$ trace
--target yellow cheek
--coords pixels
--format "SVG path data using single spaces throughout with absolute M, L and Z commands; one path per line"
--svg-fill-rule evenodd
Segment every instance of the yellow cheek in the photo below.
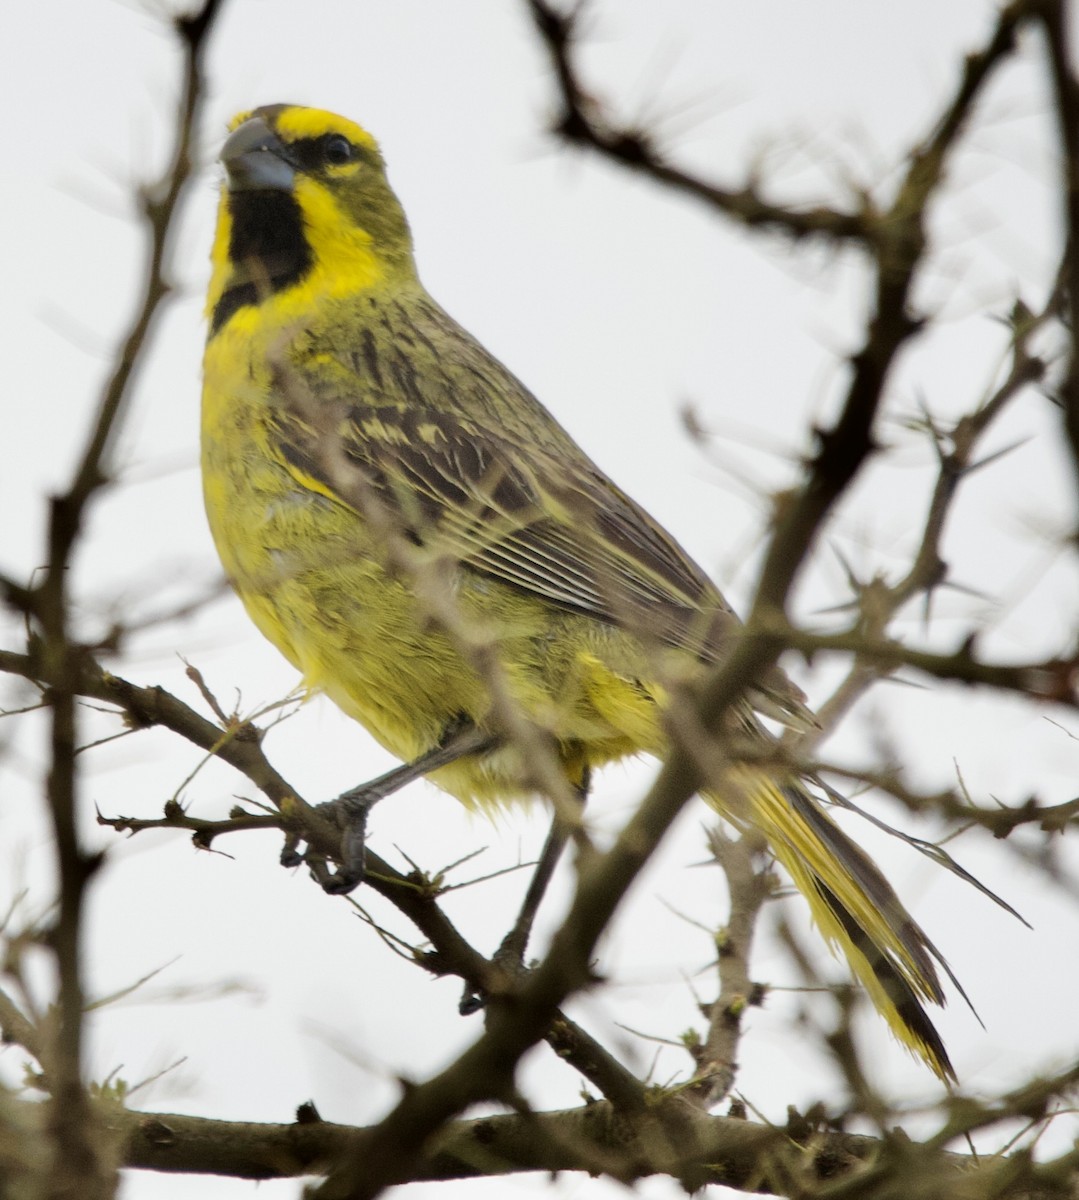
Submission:
M 370 234 L 356 224 L 355 220 L 341 209 L 329 191 L 322 185 L 301 176 L 296 179 L 295 194 L 304 216 L 305 235 L 316 265 L 310 276 L 313 286 L 332 295 L 345 295 L 371 287 L 383 279 L 384 271 L 374 250 Z M 309 285 L 302 283 L 294 291 L 302 291 Z
M 227 199 L 227 190 L 223 184 L 218 205 L 217 220 L 211 252 L 211 262 L 212 272 L 204 315 L 211 317 L 225 289 L 232 270 L 229 258 L 232 222 Z

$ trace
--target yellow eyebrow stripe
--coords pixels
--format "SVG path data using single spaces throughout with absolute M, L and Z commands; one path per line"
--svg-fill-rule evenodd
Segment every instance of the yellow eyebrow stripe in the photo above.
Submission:
M 315 138 L 331 133 L 341 134 L 353 143 L 371 150 L 377 150 L 377 144 L 372 136 L 358 124 L 336 115 L 322 110 L 301 108 L 289 108 L 278 115 L 274 123 L 276 131 L 286 142 L 309 138 Z

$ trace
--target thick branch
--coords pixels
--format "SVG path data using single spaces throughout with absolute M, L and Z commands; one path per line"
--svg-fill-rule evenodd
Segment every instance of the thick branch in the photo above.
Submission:
M 1070 1156 L 1034 1166 L 1023 1152 L 1009 1158 L 978 1159 L 912 1143 L 900 1135 L 886 1141 L 827 1130 L 790 1131 L 737 1119 L 703 1115 L 677 1098 L 658 1098 L 651 1113 L 631 1122 L 603 1101 L 567 1111 L 489 1116 L 447 1124 L 424 1156 L 411 1162 L 407 1182 L 494 1177 L 532 1171 L 603 1172 L 628 1184 L 657 1173 L 759 1193 L 792 1196 L 817 1194 L 824 1183 L 832 1194 L 887 1194 L 879 1190 L 888 1176 L 903 1178 L 906 1195 L 994 1196 L 1016 1198 L 1075 1196 L 1075 1163 Z M 112 1119 L 124 1136 L 124 1165 L 158 1171 L 217 1175 L 256 1180 L 293 1177 L 321 1172 L 327 1163 L 363 1149 L 369 1131 L 313 1120 L 279 1125 L 216 1121 L 182 1115 L 129 1113 Z
M 217 822 L 193 817 L 171 804 L 160 819 L 102 818 L 102 822 L 120 830 L 163 827 L 191 830 L 197 845 L 207 847 L 219 834 L 272 824 L 288 829 L 299 828 L 314 851 L 330 857 L 338 851 L 339 831 L 302 800 L 294 788 L 271 766 L 262 749 L 260 732 L 250 723 L 237 723 L 224 730 L 160 687 L 142 687 L 104 670 L 87 655 L 83 655 L 77 694 L 117 705 L 135 727 L 163 726 L 233 766 L 263 792 L 283 814 L 278 819 L 248 815 Z M 456 974 L 472 988 L 494 994 L 506 986 L 502 972 L 468 943 L 437 904 L 437 890 L 424 880 L 402 874 L 368 849 L 368 886 L 382 894 L 415 925 L 435 950 L 420 959 L 424 968 L 438 975 Z M 640 1107 L 644 1090 L 638 1080 L 587 1033 L 563 1015 L 556 1016 L 545 1037 L 565 1062 L 579 1071 L 607 1097 L 623 1107 Z M 37 658 L 0 650 L 0 670 L 48 684 Z
M 851 654 L 889 670 L 905 666 L 939 679 L 985 686 L 1072 708 L 1079 704 L 1079 650 L 1064 656 L 1017 664 L 985 662 L 975 657 L 973 635 L 952 653 L 940 653 L 918 649 L 888 638 L 872 639 L 857 630 L 826 634 L 818 634 L 796 628 L 780 617 L 761 618 L 760 627 L 785 644 L 809 657 L 821 652 L 834 651 Z
M 81 940 L 85 891 L 98 863 L 97 856 L 85 854 L 79 843 L 76 826 L 77 780 L 75 762 L 77 743 L 76 701 L 82 669 L 82 651 L 70 635 L 68 590 L 72 557 L 90 499 L 106 480 L 102 464 L 130 393 L 130 381 L 147 343 L 147 336 L 167 292 L 163 264 L 180 197 L 191 172 L 190 142 L 203 91 L 202 64 L 205 45 L 221 0 L 207 0 L 196 18 L 178 20 L 175 26 L 184 50 L 185 72 L 182 98 L 175 122 L 176 149 L 171 165 L 154 196 L 146 192 L 143 209 L 151 234 L 143 295 L 112 375 L 105 388 L 84 454 L 65 492 L 53 498 L 49 510 L 47 562 L 40 586 L 24 597 L 41 633 L 37 651 L 49 682 L 50 732 L 50 766 L 47 781 L 47 796 L 55 843 L 60 892 L 57 918 L 51 936 L 58 977 L 56 1038 L 49 1047 L 45 1065 L 51 1086 L 50 1133 L 54 1145 L 53 1164 L 43 1195 L 55 1200 L 77 1195 L 89 1198 L 112 1196 L 115 1184 L 107 1146 L 103 1145 L 81 1079 L 84 1003 L 81 966 Z

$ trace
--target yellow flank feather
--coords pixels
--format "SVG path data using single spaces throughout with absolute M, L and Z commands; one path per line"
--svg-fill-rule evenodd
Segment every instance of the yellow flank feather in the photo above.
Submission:
M 663 710 L 672 689 L 721 660 L 738 621 L 714 586 L 669 534 L 601 472 L 524 386 L 439 307 L 417 280 L 406 218 L 387 182 L 378 145 L 360 126 L 326 112 L 278 104 L 239 115 L 222 154 L 226 173 L 213 248 L 203 395 L 203 473 L 207 514 L 224 568 L 256 625 L 300 671 L 307 686 L 323 690 L 395 755 L 409 761 L 435 748 L 462 717 L 479 729 L 501 732 L 505 726 L 492 703 L 492 682 L 556 746 L 568 780 L 577 785 L 590 769 L 637 752 L 664 755 Z M 736 767 L 706 797 L 729 820 L 759 829 L 808 902 L 827 941 L 842 952 L 895 1033 L 943 1079 L 952 1069 L 922 1002 L 943 1003 L 931 945 L 875 867 L 828 818 L 804 780 L 779 778 L 749 765 Z M 529 791 L 519 748 L 510 745 L 439 769 L 434 781 L 467 804 L 498 805 Z M 813 722 L 798 692 L 778 669 L 760 682 L 731 720 L 732 734 L 768 741 L 755 711 L 795 724 Z

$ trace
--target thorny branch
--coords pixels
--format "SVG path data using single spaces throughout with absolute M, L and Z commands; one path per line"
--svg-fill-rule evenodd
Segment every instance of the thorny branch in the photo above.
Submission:
M 1069 18 L 1074 25 L 1074 10 L 1063 0 L 1032 0 L 1032 8 L 1043 29 L 1047 41 L 1048 57 L 1055 98 L 1054 111 L 1059 127 L 1061 174 L 1061 205 L 1066 238 L 1062 274 L 1072 334 L 1066 370 L 1059 389 L 1065 431 L 1071 450 L 1073 465 L 1079 475 L 1079 351 L 1074 334 L 1077 327 L 1077 306 L 1079 302 L 1079 79 L 1075 71 L 1074 48 L 1071 43 Z
M 877 210 L 868 196 L 861 197 L 862 207 L 854 212 L 819 206 L 803 210 L 770 203 L 763 196 L 755 177 L 742 186 L 728 188 L 702 179 L 668 161 L 648 130 L 620 122 L 596 99 L 582 81 L 575 59 L 578 24 L 587 6 L 580 4 L 566 12 L 546 0 L 527 0 L 538 35 L 550 57 L 562 108 L 552 123 L 553 132 L 568 143 L 589 148 L 671 190 L 695 198 L 721 214 L 751 228 L 779 231 L 795 240 L 818 237 L 832 243 L 862 245 L 880 258 L 890 257 L 895 244 L 886 211 Z M 1011 52 L 1016 29 L 1030 16 L 1030 5 L 1018 0 L 1003 9 L 993 36 L 982 51 L 968 57 L 959 89 L 933 133 L 914 155 L 921 179 L 906 178 L 905 197 L 922 212 L 940 181 L 940 170 L 963 128 L 988 74 Z
M 924 595 L 927 612 L 935 591 L 949 583 L 949 570 L 942 553 L 945 529 L 963 481 L 996 458 L 975 460 L 986 433 L 1024 389 L 1043 380 L 1046 363 L 1031 350 L 1032 339 L 1049 321 L 1059 317 L 1062 295 L 1057 287 L 1040 314 L 1032 314 L 1018 303 L 1010 317 L 1012 330 L 1011 363 L 1007 376 L 990 396 L 945 429 L 926 411 L 920 422 L 931 438 L 938 461 L 937 477 L 926 510 L 920 543 L 905 574 L 891 585 L 880 576 L 862 584 L 849 573 L 857 601 L 857 620 L 851 628 L 869 644 L 880 643 L 893 619 L 911 600 Z M 848 674 L 826 703 L 817 709 L 822 733 L 787 734 L 786 741 L 806 752 L 823 733 L 836 727 L 841 716 L 889 669 L 876 658 L 855 654 Z
M 921 323 L 908 312 L 909 293 L 926 249 L 924 226 L 927 205 L 939 184 L 948 154 L 963 130 L 985 81 L 1010 51 L 1021 10 L 1015 7 L 1004 12 L 985 50 L 968 58 L 958 90 L 933 132 L 914 152 L 894 203 L 867 243 L 875 271 L 875 305 L 863 347 L 852 359 L 852 378 L 838 419 L 831 429 L 818 433 L 819 447 L 802 483 L 777 516 L 744 635 L 697 696 L 693 715 L 710 735 L 719 732 L 728 707 L 741 698 L 748 683 L 773 665 L 784 644 L 766 626 L 773 614 L 783 613 L 793 580 L 824 519 L 873 450 L 872 428 L 895 357 Z M 374 1196 L 401 1179 L 392 1165 L 417 1154 L 439 1125 L 480 1099 L 505 1099 L 521 1054 L 540 1037 L 552 1009 L 589 982 L 589 956 L 624 894 L 689 798 L 705 781 L 696 752 L 679 736 L 684 724 L 671 721 L 675 750 L 665 763 L 656 782 L 609 851 L 583 865 L 571 907 L 544 960 L 513 994 L 512 1012 L 500 1005 L 493 1008 L 484 1036 L 444 1072 L 407 1094 L 353 1155 L 317 1191 L 320 1200 L 356 1200 Z M 570 40 L 573 22 L 532 0 L 542 34 L 561 27 L 564 39 L 548 38 L 565 99 L 576 103 L 582 92 L 559 52 Z
M 696 1067 L 694 1083 L 701 1082 L 701 1105 L 708 1110 L 730 1092 L 736 1075 L 738 1048 L 743 1030 L 742 1018 L 748 1008 L 762 1004 L 766 989 L 752 980 L 749 969 L 753 940 L 758 918 L 765 903 L 773 893 L 773 877 L 770 869 L 761 869 L 755 862 L 762 847 L 750 831 L 731 838 L 717 828 L 710 833 L 709 844 L 714 858 L 727 880 L 729 893 L 729 917 L 727 925 L 716 936 L 716 964 L 721 985 L 715 1002 L 702 1007 L 709 1023 L 707 1035 L 702 1045 L 690 1048 Z
M 797 240 L 810 236 L 856 244 L 872 259 L 876 278 L 876 304 L 864 348 L 852 359 L 853 374 L 841 420 L 821 441 L 805 484 L 793 496 L 783 497 L 745 637 L 775 637 L 771 645 L 796 647 L 808 656 L 824 648 L 846 650 L 854 662 L 847 678 L 822 711 L 822 733 L 830 730 L 843 711 L 877 678 L 904 664 L 943 678 L 990 685 L 1073 706 L 1077 698 L 1079 652 L 1036 664 L 988 664 L 975 657 L 973 637 L 952 656 L 913 651 L 885 637 L 891 618 L 915 595 L 930 596 L 948 577 L 941 549 L 945 525 L 961 480 L 982 465 L 973 456 L 985 432 L 1009 402 L 1045 375 L 1045 363 L 1029 349 L 1033 335 L 1062 312 L 1062 290 L 1059 286 L 1037 317 L 1015 305 L 1011 371 L 993 395 L 947 431 L 938 430 L 927 416 L 940 464 L 918 551 L 906 575 L 891 587 L 879 579 L 859 590 L 859 619 L 848 635 L 819 636 L 796 630 L 780 612 L 795 569 L 833 500 L 847 488 L 860 466 L 876 448 L 871 430 L 891 365 L 903 345 L 920 330 L 921 320 L 907 311 L 911 287 L 926 250 L 925 218 L 940 185 L 950 153 L 962 135 L 987 80 L 1014 49 L 1017 30 L 1031 17 L 1032 6 L 1019 1 L 1004 8 L 984 49 L 968 56 L 954 95 L 931 133 L 913 152 L 892 204 L 882 209 L 864 196 L 858 211 L 820 210 L 793 211 L 767 203 L 755 181 L 736 189 L 709 184 L 671 164 L 648 133 L 619 123 L 589 92 L 574 63 L 576 29 L 583 6 L 566 13 L 540 0 L 529 0 L 534 22 L 551 58 L 562 107 L 552 129 L 567 142 L 585 146 L 672 189 L 686 193 L 745 225 L 776 228 Z M 1061 96 L 1072 84 L 1067 53 L 1057 52 Z M 818 734 L 790 738 L 805 751 Z M 1079 156 L 1079 136 L 1069 142 L 1069 157 Z M 1069 184 L 1074 196 L 1079 175 L 1073 164 Z M 1060 107 L 1079 113 L 1073 94 Z M 1060 22 L 1063 5 L 1046 5 Z M 1065 259 L 1060 278 L 1065 279 L 1072 258 Z
M 242 809 L 225 820 L 207 820 L 188 815 L 176 801 L 169 801 L 161 818 L 100 817 L 100 821 L 120 831 L 135 832 L 152 828 L 189 829 L 196 846 L 207 849 L 218 836 L 253 828 L 300 829 L 315 852 L 331 858 L 339 847 L 339 832 L 301 799 L 297 791 L 272 767 L 263 752 L 259 732 L 247 722 L 233 722 L 224 730 L 160 687 L 140 687 L 100 668 L 84 655 L 79 695 L 115 704 L 130 724 L 145 728 L 161 725 L 235 767 L 276 806 L 281 815 L 251 813 Z M 435 975 L 455 974 L 475 990 L 497 995 L 506 985 L 501 972 L 464 939 L 437 904 L 438 887 L 414 875 L 405 876 L 370 850 L 368 886 L 382 894 L 417 927 L 432 949 L 417 955 L 418 964 Z M 598 1088 L 603 1095 L 622 1105 L 639 1106 L 643 1090 L 636 1078 L 572 1021 L 560 1014 L 547 1035 L 556 1053 Z M 40 664 L 31 657 L 0 650 L 0 670 L 43 682 Z
M 944 1150 L 945 1143 L 962 1130 L 990 1126 L 1002 1119 L 1001 1110 L 975 1104 L 957 1108 L 932 1142 L 932 1153 L 913 1160 L 910 1142 L 856 1135 L 793 1119 L 786 1129 L 704 1114 L 670 1098 L 658 1106 L 649 1130 L 627 1122 L 617 1109 L 602 1102 L 567 1111 L 484 1117 L 448 1123 L 413 1167 L 416 1181 L 508 1176 L 527 1171 L 604 1173 L 627 1184 L 657 1173 L 680 1175 L 691 1163 L 678 1156 L 691 1146 L 696 1161 L 709 1164 L 697 1177 L 702 1182 L 775 1195 L 818 1195 L 823 1184 L 834 1194 L 869 1194 L 901 1169 L 915 1170 L 924 1194 L 1021 1197 L 1060 1196 L 1059 1181 L 1075 1171 L 1074 1153 L 1037 1165 L 1024 1156 L 973 1158 Z M 166 1113 L 121 1115 L 115 1119 L 125 1139 L 128 1163 L 158 1170 L 201 1172 L 251 1179 L 287 1178 L 320 1171 L 324 1164 L 358 1149 L 369 1131 L 327 1123 L 316 1117 L 281 1125 L 247 1125 Z M 1074 1079 L 1074 1069 L 1045 1085 L 1007 1099 L 1027 1111 L 1043 1108 Z
M 82 933 L 86 890 L 99 861 L 80 847 L 76 825 L 78 784 L 75 760 L 78 739 L 76 706 L 82 650 L 70 633 L 69 581 L 72 553 L 90 503 L 107 479 L 106 453 L 120 427 L 129 396 L 133 369 L 140 359 L 168 288 L 164 266 L 170 234 L 178 215 L 180 198 L 191 173 L 191 140 L 203 94 L 204 48 L 221 3 L 209 0 L 193 16 L 177 18 L 173 24 L 184 53 L 184 79 L 174 127 L 175 147 L 170 165 L 161 181 L 143 194 L 142 214 L 151 235 L 143 294 L 113 372 L 102 393 L 86 449 L 65 491 L 51 499 L 46 564 L 37 585 L 18 594 L 38 636 L 35 652 L 48 683 L 51 729 L 47 800 L 54 833 L 60 885 L 59 907 L 51 939 L 58 976 L 58 1029 L 46 1056 L 51 1094 L 49 1132 L 55 1150 L 47 1195 L 58 1197 L 78 1194 L 90 1198 L 111 1196 L 115 1188 L 114 1167 L 82 1082 L 83 1036 Z
M 468 943 L 437 905 L 437 883 L 400 873 L 371 854 L 369 882 L 413 922 L 433 948 L 415 955 L 428 972 L 456 974 L 491 996 L 487 1027 L 476 1043 L 440 1074 L 408 1089 L 386 1118 L 370 1129 L 342 1131 L 310 1116 L 293 1126 L 259 1127 L 163 1115 L 112 1114 L 128 1162 L 160 1170 L 208 1171 L 257 1179 L 316 1170 L 329 1176 L 317 1194 L 325 1200 L 374 1196 L 396 1182 L 530 1169 L 603 1171 L 626 1182 L 662 1170 L 693 1188 L 709 1182 L 792 1195 L 816 1194 L 823 1179 L 833 1195 L 879 1189 L 908 1155 L 925 1186 L 952 1189 L 959 1163 L 942 1148 L 960 1134 L 1025 1114 L 1036 1117 L 1076 1085 L 1074 1068 L 991 1105 L 955 1101 L 939 1134 L 923 1149 L 894 1138 L 865 1143 L 825 1129 L 789 1130 L 707 1117 L 700 1107 L 726 1090 L 734 1069 L 740 1004 L 753 1002 L 747 959 L 756 914 L 769 893 L 765 877 L 753 871 L 751 843 L 715 843 L 731 884 L 732 912 L 726 945 L 720 945 L 721 992 L 698 1061 L 697 1094 L 655 1094 L 558 1009 L 565 999 L 594 983 L 591 956 L 624 895 L 704 776 L 704 765 L 685 729 L 718 731 L 725 711 L 784 648 L 851 654 L 855 664 L 829 719 L 870 679 L 904 664 L 930 674 L 1074 705 L 1079 653 L 1035 663 L 1004 666 L 979 660 L 973 640 L 951 655 L 917 651 L 886 637 L 890 618 L 913 597 L 930 594 L 946 578 L 941 539 L 960 481 L 976 467 L 975 450 L 988 425 L 1024 386 L 1041 381 L 1045 366 L 1030 348 L 1031 333 L 1079 293 L 1075 232 L 1079 227 L 1079 93 L 1069 60 L 1064 4 L 1057 0 L 1016 1 L 1003 9 L 984 49 L 968 57 L 952 99 L 911 159 L 890 205 L 862 197 L 858 208 L 788 208 L 768 202 L 758 180 L 728 189 L 672 166 L 648 131 L 621 126 L 590 96 L 574 65 L 575 19 L 538 0 L 529 4 L 551 57 L 562 105 L 555 131 L 749 226 L 860 248 L 872 267 L 875 300 L 864 343 L 850 361 L 850 378 L 837 423 L 822 431 L 801 485 L 781 500 L 749 620 L 730 658 L 696 696 L 678 698 L 687 719 L 671 723 L 679 748 L 610 850 L 582 862 L 573 903 L 543 962 L 531 975 L 509 979 Z M 1016 322 L 1011 373 L 990 400 L 945 432 L 926 419 L 940 464 L 918 553 L 902 580 L 863 589 L 858 622 L 849 633 L 823 635 L 799 630 L 785 616 L 791 585 L 834 505 L 877 449 L 875 428 L 896 360 L 923 325 L 909 298 L 927 252 L 925 217 L 985 84 L 1014 48 L 1016 32 L 1034 15 L 1044 27 L 1058 100 L 1070 241 L 1059 291 L 1038 319 Z M 62 891 L 56 941 L 60 978 L 61 1039 L 55 1062 L 18 1006 L 0 991 L 0 1021 L 7 1036 L 49 1063 L 53 1134 L 62 1149 L 52 1195 L 65 1193 L 61 1172 L 82 1172 L 80 1195 L 111 1195 L 111 1177 L 94 1159 L 92 1120 L 79 1075 L 82 995 L 78 961 L 82 895 L 97 862 L 80 851 L 74 832 L 76 696 L 113 703 L 132 726 L 162 725 L 239 769 L 276 807 L 277 813 L 236 812 L 227 820 L 199 820 L 172 804 L 159 819 L 108 818 L 114 829 L 183 828 L 205 847 L 224 834 L 273 825 L 301 831 L 315 853 L 333 857 L 339 838 L 266 760 L 255 727 L 239 721 L 214 724 L 159 688 L 139 687 L 101 669 L 70 636 L 65 572 L 91 497 L 108 480 L 108 452 L 121 422 L 132 376 L 168 288 L 164 269 L 170 228 L 190 169 L 191 140 L 202 95 L 202 60 L 221 0 L 209 0 L 196 15 L 175 22 L 188 57 L 172 164 L 162 182 L 142 195 L 152 246 L 141 308 L 99 403 L 92 433 L 68 491 L 53 502 L 48 567 L 35 588 L 3 580 L 5 601 L 36 618 L 38 633 L 25 656 L 0 650 L 0 669 L 36 681 L 52 706 L 54 766 L 48 786 L 61 862 Z M 524 1051 L 543 1038 L 612 1102 L 585 1106 L 569 1114 L 533 1114 L 515 1090 L 514 1070 Z M 1038 1165 L 1022 1154 L 963 1167 L 971 1195 L 1075 1194 L 1075 1155 Z M 1079 356 L 1073 354 L 1060 392 L 1073 445 L 1079 449 Z M 1000 817 L 1004 833 L 1022 821 L 1071 821 L 1075 803 Z M 470 1103 L 483 1100 L 502 1101 L 515 1113 L 470 1123 L 455 1119 Z M 712 740 L 708 760 L 732 752 Z

